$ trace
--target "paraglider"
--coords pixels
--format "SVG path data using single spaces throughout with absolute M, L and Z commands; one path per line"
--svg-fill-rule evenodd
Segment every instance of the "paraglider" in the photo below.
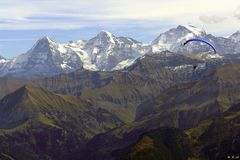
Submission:
M 183 46 L 184 44 L 184 46 L 190 42 L 194 41 L 198 41 L 206 44 L 210 46 L 213 50 L 216 55 L 217 52 L 215 48 L 212 44 L 207 41 L 203 39 L 197 38 L 192 38 L 184 42 Z
M 217 53 L 216 49 L 215 48 L 212 44 L 207 41 L 203 39 L 197 38 L 192 38 L 184 42 L 183 46 L 184 44 L 184 46 L 190 42 L 195 41 L 201 42 L 206 44 L 212 48 L 215 54 Z M 193 67 L 194 71 L 197 67 L 197 65 L 194 65 Z
M 197 65 L 193 65 L 193 66 L 194 71 L 197 67 Z

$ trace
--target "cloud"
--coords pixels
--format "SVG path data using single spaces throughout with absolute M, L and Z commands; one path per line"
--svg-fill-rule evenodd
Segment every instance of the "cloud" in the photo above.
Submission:
M 203 23 L 210 24 L 215 24 L 223 22 L 226 18 L 218 16 L 211 16 L 205 15 L 201 15 L 200 17 L 199 15 L 199 20 L 203 22 Z
M 112 27 L 117 28 L 142 27 L 150 29 L 154 28 L 160 28 L 167 25 L 175 26 L 181 24 L 186 24 L 189 22 L 198 25 L 204 25 L 205 28 L 213 24 L 217 25 L 221 22 L 224 22 L 232 16 L 232 11 L 236 9 L 235 6 L 239 6 L 239 0 L 230 0 L 226 1 L 212 0 L 211 1 L 207 0 L 167 0 L 169 1 L 161 0 L 123 0 L 119 1 L 113 0 L 89 0 L 85 1 L 67 0 L 8 0 L 6 1 L 0 1 L 0 30 L 15 30 L 38 29 L 63 29 L 68 30 L 75 29 L 79 29 L 91 27 L 107 28 Z M 227 26 L 220 26 L 225 29 L 230 25 L 223 23 Z M 215 16 L 202 16 L 205 15 L 217 15 Z M 236 15 L 239 15 L 236 10 Z M 235 17 L 235 21 L 238 21 Z
M 237 6 L 239 7 L 235 10 L 234 15 L 239 21 L 240 19 L 240 6 Z

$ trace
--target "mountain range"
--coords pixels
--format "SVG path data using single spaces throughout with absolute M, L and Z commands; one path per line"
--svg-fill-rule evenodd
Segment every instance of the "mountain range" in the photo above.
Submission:
M 91 139 L 81 151 L 81 158 L 88 160 L 100 159 L 119 159 L 119 157 L 125 157 L 122 159 L 186 159 L 190 158 L 197 159 L 226 159 L 229 155 L 233 156 L 238 155 L 240 141 L 239 137 L 240 132 L 239 127 L 239 92 L 237 87 L 239 82 L 240 65 L 229 65 L 222 67 L 213 73 L 208 77 L 204 78 L 197 82 L 182 84 L 171 87 L 152 99 L 143 103 L 138 108 L 136 119 L 134 122 L 124 125 L 106 133 L 100 134 Z M 171 157 L 179 153 L 179 157 Z M 170 129 L 160 129 L 164 126 Z M 228 88 L 223 86 L 228 84 Z M 178 130 L 171 129 L 172 128 L 178 128 Z M 84 154 L 89 152 L 93 154 Z M 227 76 L 223 74 L 227 72 Z M 145 137 L 147 133 L 147 140 Z M 186 149 L 184 152 L 183 147 Z
M 55 75 L 61 73 L 68 73 L 74 71 L 78 69 L 83 68 L 90 70 L 96 70 L 107 71 L 121 69 L 131 63 L 139 57 L 146 53 L 149 47 L 143 45 L 139 42 L 133 39 L 125 37 L 116 37 L 108 32 L 100 32 L 97 36 L 87 41 L 71 41 L 65 44 L 60 44 L 56 42 L 49 37 L 44 37 L 37 41 L 35 45 L 29 50 L 25 53 L 20 55 L 15 58 L 8 60 L 2 59 L 0 62 L 0 69 L 1 73 L 0 76 L 28 77 L 35 77 L 50 76 Z
M 188 157 L 195 157 L 195 159 L 204 159 L 209 156 L 215 157 L 221 153 L 220 157 L 225 157 L 229 154 L 237 154 L 239 129 L 237 127 L 239 115 L 238 107 L 234 107 L 239 101 L 239 75 L 240 68 L 238 64 L 230 64 L 224 65 L 226 62 L 212 60 L 205 62 L 196 59 L 197 57 L 167 52 L 163 53 L 147 55 L 129 68 L 127 72 L 118 71 L 112 72 L 87 71 L 82 69 L 77 71 L 48 78 L 28 80 L 5 78 L 3 82 L 11 87 L 9 93 L 0 100 L 0 137 L 1 141 L 0 150 L 0 157 L 16 159 L 71 159 L 92 160 L 128 158 L 132 156 L 137 158 L 143 154 L 149 159 L 152 154 L 156 157 L 161 156 L 168 156 L 172 159 L 178 159 L 171 156 L 177 152 L 184 159 Z M 220 149 L 225 145 L 219 146 L 220 140 L 222 144 L 225 139 L 234 147 L 223 154 Z M 153 151 L 135 149 L 149 141 L 149 136 Z M 199 67 L 195 72 L 191 65 L 197 63 L 206 63 L 205 67 Z M 216 131 L 222 138 L 209 141 L 209 135 L 213 135 Z M 220 119 L 218 124 L 217 114 L 223 115 L 227 121 Z M 230 126 L 225 132 L 217 132 L 223 130 L 222 126 Z M 166 135 L 172 135 L 165 143 Z M 212 125 L 216 126 L 216 130 L 210 130 Z M 12 88 L 12 82 L 15 86 L 16 90 Z M 210 147 L 216 147 L 213 152 Z M 235 130 L 233 135 L 230 130 Z M 183 146 L 187 150 L 181 150 Z M 147 142 L 145 137 L 147 134 Z
M 6 78 L 7 77 L 0 78 L 0 97 L 3 97 L 7 94 L 12 92 L 19 87 L 27 83 L 37 84 L 43 88 L 59 94 L 69 94 L 86 99 L 91 102 L 100 107 L 107 110 L 118 117 L 124 122 L 133 121 L 136 115 L 137 106 L 146 100 L 156 96 L 164 90 L 171 86 L 181 83 L 186 83 L 198 80 L 211 73 L 218 67 L 230 62 L 229 60 L 220 58 L 202 58 L 206 55 L 198 56 L 194 55 L 178 54 L 167 51 L 160 54 L 146 54 L 144 57 L 137 59 L 135 63 L 124 70 L 107 72 L 97 71 L 92 71 L 81 69 L 71 73 L 57 75 L 52 77 L 33 79 L 28 80 L 24 79 Z M 199 65 L 194 71 L 193 69 L 193 65 Z
M 165 50 L 167 50 L 178 53 L 186 53 L 184 52 L 191 53 L 207 52 L 209 51 L 209 47 L 205 45 L 199 45 L 199 43 L 193 43 L 189 45 L 183 47 L 183 43 L 187 40 L 191 38 L 201 38 L 205 40 L 206 40 L 214 45 L 218 53 L 222 55 L 227 54 L 239 54 L 239 32 L 237 32 L 233 34 L 227 38 L 221 37 L 216 37 L 210 34 L 207 34 L 204 30 L 191 25 L 188 25 L 184 26 L 179 26 L 176 28 L 171 29 L 167 32 L 163 33 L 152 42 L 152 48 L 153 52 L 159 52 Z
M 240 32 L 237 32 L 227 38 L 211 36 L 204 31 L 193 26 L 187 25 L 174 28 L 162 34 L 150 44 L 146 45 L 133 39 L 124 37 L 117 37 L 108 32 L 101 32 L 95 37 L 87 41 L 71 41 L 65 44 L 60 44 L 48 37 L 42 38 L 27 52 L 11 60 L 0 57 L 0 159 L 7 160 L 102 160 L 166 160 L 214 160 L 236 158 L 240 156 L 240 110 L 240 56 L 238 52 Z M 212 42 L 217 49 L 218 53 L 214 55 L 208 46 L 193 43 L 183 47 L 182 43 L 187 39 L 193 37 L 200 37 Z
M 208 34 L 203 30 L 191 25 L 181 26 L 181 25 L 177 27 L 160 34 L 152 43 L 148 44 L 143 43 L 128 37 L 115 37 L 112 33 L 105 31 L 100 32 L 97 36 L 89 40 L 83 40 L 73 41 L 63 44 L 58 43 L 49 37 L 44 37 L 37 41 L 33 47 L 25 53 L 18 56 L 12 59 L 8 60 L 0 56 L 0 76 L 28 77 L 29 78 L 46 76 L 47 77 L 63 73 L 68 73 L 76 70 L 82 68 L 95 71 L 110 71 L 123 69 L 133 64 L 135 60 L 149 53 L 159 53 L 166 50 L 177 53 L 194 53 L 205 52 L 210 54 L 210 57 L 219 57 L 219 55 L 234 54 L 238 54 L 240 49 L 239 40 L 240 42 L 240 33 L 237 32 L 227 38 L 221 37 L 216 37 L 210 34 Z M 188 38 L 199 37 L 207 40 L 215 46 L 218 52 L 218 55 L 211 55 L 208 46 L 197 43 L 193 43 L 184 47 L 183 44 Z

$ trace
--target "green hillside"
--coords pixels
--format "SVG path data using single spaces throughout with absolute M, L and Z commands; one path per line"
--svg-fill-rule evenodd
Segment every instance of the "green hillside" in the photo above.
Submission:
M 95 108 L 88 102 L 78 100 L 73 98 L 75 97 L 59 95 L 46 91 L 42 88 L 31 85 L 25 85 L 17 90 L 13 93 L 6 96 L 0 102 L 0 142 L 1 140 L 0 148 L 1 152 L 14 158 L 19 159 L 68 159 L 77 155 L 78 150 L 82 147 L 85 142 L 96 134 L 101 133 L 121 125 L 123 123 L 116 117 L 115 117 L 105 110 Z

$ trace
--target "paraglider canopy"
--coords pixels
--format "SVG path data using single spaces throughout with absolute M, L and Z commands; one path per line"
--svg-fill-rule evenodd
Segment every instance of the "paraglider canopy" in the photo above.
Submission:
M 211 47 L 214 51 L 215 55 L 217 53 L 215 48 L 212 44 L 207 41 L 203 39 L 197 38 L 192 38 L 190 39 L 183 43 L 185 44 L 183 44 L 184 46 L 190 42 L 195 41 L 203 42 L 204 43 Z

